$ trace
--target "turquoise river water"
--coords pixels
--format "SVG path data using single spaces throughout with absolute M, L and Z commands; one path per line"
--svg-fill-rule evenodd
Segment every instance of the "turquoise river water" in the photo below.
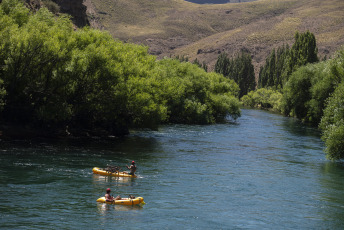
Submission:
M 0 228 L 5 229 L 344 229 L 344 163 L 327 161 L 323 150 L 324 146 L 317 129 L 303 125 L 296 120 L 264 111 L 244 109 L 241 116 L 237 121 L 214 125 L 204 126 L 173 125 L 163 126 L 157 131 L 137 131 L 126 137 L 110 140 L 95 139 L 91 141 L 78 140 L 50 141 L 43 140 L 29 141 L 0 141 Z M 139 177 L 135 179 L 111 178 L 92 174 L 92 167 L 103 167 L 109 164 L 121 166 L 123 170 L 133 159 L 137 162 Z M 142 206 L 117 206 L 97 203 L 96 199 L 104 194 L 107 187 L 112 188 L 113 194 L 141 196 L 145 199 L 146 204 Z

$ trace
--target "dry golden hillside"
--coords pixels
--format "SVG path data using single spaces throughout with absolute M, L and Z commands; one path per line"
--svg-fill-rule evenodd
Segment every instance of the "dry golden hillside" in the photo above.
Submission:
M 320 58 L 325 56 L 329 57 L 344 44 L 344 0 L 259 0 L 252 2 L 220 4 L 196 4 L 182 0 L 86 0 L 90 19 L 96 19 L 102 29 L 108 30 L 115 38 L 125 41 L 148 45 L 150 53 L 157 55 L 160 58 L 167 56 L 181 55 L 188 56 L 190 60 L 197 59 L 208 64 L 209 68 L 212 69 L 220 52 L 226 52 L 232 56 L 242 49 L 251 52 L 257 73 L 260 65 L 264 64 L 266 56 L 272 48 L 280 46 L 284 43 L 293 44 L 295 31 L 303 32 L 308 30 L 316 35 Z

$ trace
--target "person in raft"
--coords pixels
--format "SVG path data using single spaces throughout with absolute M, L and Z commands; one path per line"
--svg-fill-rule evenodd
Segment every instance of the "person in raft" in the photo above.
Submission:
M 137 169 L 136 164 L 135 166 L 135 161 L 132 161 L 132 163 L 129 167 L 127 164 L 127 168 L 130 170 L 129 175 L 135 175 L 135 173 Z
M 115 200 L 121 200 L 121 197 L 118 195 L 115 199 L 114 197 L 110 195 L 111 190 L 112 189 L 108 188 L 106 190 L 105 198 L 107 202 L 113 202 Z

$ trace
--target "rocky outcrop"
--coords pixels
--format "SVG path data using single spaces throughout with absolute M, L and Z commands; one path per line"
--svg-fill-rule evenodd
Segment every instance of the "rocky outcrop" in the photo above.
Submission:
M 86 12 L 89 23 L 91 27 L 91 28 L 100 29 L 104 29 L 104 28 L 100 21 L 100 18 L 96 10 L 96 8 L 92 2 L 92 0 L 84 0 L 83 4 L 87 7 L 87 8 Z
M 63 13 L 71 15 L 72 22 L 78 27 L 83 27 L 87 25 L 90 25 L 87 14 L 87 8 L 85 4 L 83 2 L 88 0 L 25 0 L 26 4 L 32 11 L 36 11 L 49 2 L 54 2 L 59 6 L 61 14 L 62 13 Z M 0 4 L 1 2 L 3 0 L 0 0 Z
M 75 25 L 79 27 L 83 27 L 84 26 L 89 25 L 89 20 L 88 20 L 86 12 L 87 8 L 83 3 L 84 3 L 84 0 L 52 0 L 60 6 L 60 9 L 61 13 L 65 13 L 70 15 L 72 16 L 72 20 Z

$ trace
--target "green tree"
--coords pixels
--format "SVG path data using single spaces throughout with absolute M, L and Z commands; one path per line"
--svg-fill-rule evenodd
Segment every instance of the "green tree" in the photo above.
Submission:
M 122 42 L 113 39 L 109 33 L 86 28 L 74 31 L 70 19 L 64 16 L 57 17 L 43 7 L 34 14 L 29 14 L 23 3 L 18 1 L 10 7 L 11 1 L 6 0 L 0 7 L 0 95 L 0 114 L 3 121 L 32 127 L 49 129 L 53 132 L 64 132 L 68 126 L 68 132 L 79 135 L 122 135 L 127 134 L 130 128 L 155 128 L 163 122 L 207 124 L 225 120 L 228 115 L 235 119 L 240 115 L 239 102 L 237 98 L 239 89 L 234 81 L 215 73 L 208 73 L 196 65 L 174 59 L 166 59 L 157 61 L 155 56 L 149 55 L 147 47 Z
M 0 48 L 2 66 L 1 70 L 5 88 L 7 93 L 6 98 L 6 107 L 4 108 L 7 119 L 16 122 L 29 122 L 45 119 L 39 116 L 43 113 L 43 105 L 50 110 L 49 114 L 53 116 L 67 116 L 63 112 L 67 112 L 63 100 L 57 92 L 66 86 L 65 80 L 62 76 L 57 76 L 56 73 L 63 68 L 66 62 L 66 56 L 70 53 L 68 45 L 68 36 L 73 31 L 72 25 L 67 18 L 61 17 L 56 20 L 47 10 L 42 9 L 35 14 L 29 17 L 26 22 L 15 20 L 14 21 L 18 27 L 10 32 L 8 36 L 6 35 L 8 39 Z M 26 12 L 26 8 L 21 7 L 23 3 L 19 3 L 14 9 L 19 9 Z M 54 111 L 61 111 L 55 115 Z M 12 17 L 17 18 L 19 13 Z M 7 15 L 14 15 L 10 13 Z
M 329 159 L 334 160 L 344 159 L 344 105 L 343 107 L 344 101 L 344 83 L 341 83 L 337 88 L 333 94 L 329 99 L 325 110 L 324 111 L 324 115 L 321 120 L 319 127 L 322 129 L 323 133 L 322 138 L 325 142 L 326 147 L 325 151 Z
M 290 50 L 289 46 L 287 45 L 283 45 L 283 46 L 278 48 L 277 50 L 276 61 L 275 68 L 276 66 L 274 77 L 274 85 L 276 88 L 277 89 L 282 89 L 283 87 L 283 73 L 286 61 L 289 56 Z
M 28 21 L 30 13 L 29 8 L 28 10 L 20 0 L 4 0 L 1 2 L 1 10 L 0 14 L 9 16 L 19 27 L 26 23 Z
M 327 88 L 336 87 L 335 90 L 327 100 L 325 105 L 324 114 L 319 125 L 319 126 L 323 132 L 322 138 L 325 142 L 326 147 L 325 151 L 329 159 L 335 160 L 344 159 L 344 118 L 344 106 L 343 108 L 344 100 L 344 50 L 342 49 L 337 53 L 336 57 L 326 63 L 329 63 L 330 76 L 327 84 L 331 86 Z
M 295 116 L 300 119 L 306 118 L 307 112 L 307 107 L 306 103 L 311 99 L 310 86 L 311 88 L 311 79 L 314 73 L 309 69 L 305 67 L 300 68 L 291 75 L 288 81 L 285 85 L 283 89 L 283 100 L 282 104 L 283 110 L 286 115 Z
M 242 53 L 237 55 L 236 57 L 231 59 L 230 62 L 228 69 L 228 77 L 233 80 L 238 84 L 240 89 L 239 96 L 240 97 L 247 94 L 250 91 L 254 90 L 256 85 L 254 70 L 254 67 L 252 63 L 252 59 L 250 54 L 243 52 Z
M 232 116 L 234 119 L 240 116 L 239 102 L 235 97 L 238 92 L 238 87 L 234 81 L 227 79 L 220 75 L 215 73 L 207 73 L 202 69 L 190 63 L 179 63 L 171 59 L 165 59 L 160 61 L 158 67 L 160 71 L 159 75 L 166 79 L 164 89 L 162 92 L 161 98 L 165 98 L 168 109 L 169 122 L 176 123 L 206 124 L 223 121 L 228 115 Z M 223 98 L 219 98 L 221 94 Z
M 281 105 L 282 95 L 280 92 L 270 89 L 265 88 L 261 88 L 254 91 L 250 91 L 247 95 L 244 95 L 241 99 L 242 102 L 244 106 L 254 107 L 258 108 L 267 109 L 271 109 L 275 111 L 281 111 Z
M 229 66 L 230 62 L 228 57 L 226 53 L 224 52 L 218 56 L 214 71 L 217 73 L 219 73 L 225 76 L 229 76 Z
M 275 77 L 276 65 L 276 58 L 275 49 L 273 49 L 269 56 L 266 60 L 265 66 L 260 68 L 259 78 L 258 82 L 258 86 L 259 88 L 268 87 L 274 87 L 275 85 L 275 80 L 274 82 Z
M 271 87 L 277 89 L 283 89 L 282 74 L 284 66 L 284 65 L 289 54 L 289 49 L 288 45 L 282 45 L 284 46 L 278 48 L 276 53 L 275 49 L 273 49 L 270 54 L 267 58 L 264 67 L 263 65 L 260 69 L 258 84 L 258 88 Z
M 341 64 L 340 58 L 338 57 L 328 61 L 312 64 L 298 68 L 290 77 L 283 90 L 283 100 L 282 106 L 286 115 L 294 115 L 303 120 L 317 125 L 323 115 L 323 111 L 325 107 L 326 100 L 340 83 L 342 80 L 344 75 L 339 72 L 343 72 L 340 66 Z
M 234 80 L 238 84 L 240 89 L 239 98 L 246 94 L 250 91 L 255 89 L 256 84 L 255 80 L 254 69 L 252 62 L 252 59 L 250 54 L 242 52 L 235 57 L 236 58 L 229 59 L 226 53 L 221 53 L 218 57 L 217 61 L 215 65 L 215 72 L 218 73 L 223 74 L 224 76 Z
M 294 35 L 295 41 L 285 62 L 284 65 L 282 76 L 282 82 L 285 83 L 288 79 L 289 77 L 292 73 L 294 71 L 299 67 L 307 64 L 308 63 L 314 63 L 318 61 L 318 57 L 317 56 L 318 50 L 316 44 L 316 40 L 314 34 L 313 34 L 308 31 L 304 33 L 302 33 L 296 32 L 295 37 Z
M 309 63 L 313 63 L 318 62 L 316 40 L 314 35 L 308 31 L 304 33 L 296 32 L 295 37 L 295 41 L 290 50 L 288 46 L 283 45 L 283 46 L 278 48 L 276 53 L 275 49 L 273 49 L 270 54 L 267 58 L 264 66 L 262 66 L 259 73 L 258 86 L 260 88 L 268 87 L 272 87 L 276 89 L 282 89 L 284 85 L 288 80 L 293 71 L 295 71 L 298 67 L 303 66 Z

